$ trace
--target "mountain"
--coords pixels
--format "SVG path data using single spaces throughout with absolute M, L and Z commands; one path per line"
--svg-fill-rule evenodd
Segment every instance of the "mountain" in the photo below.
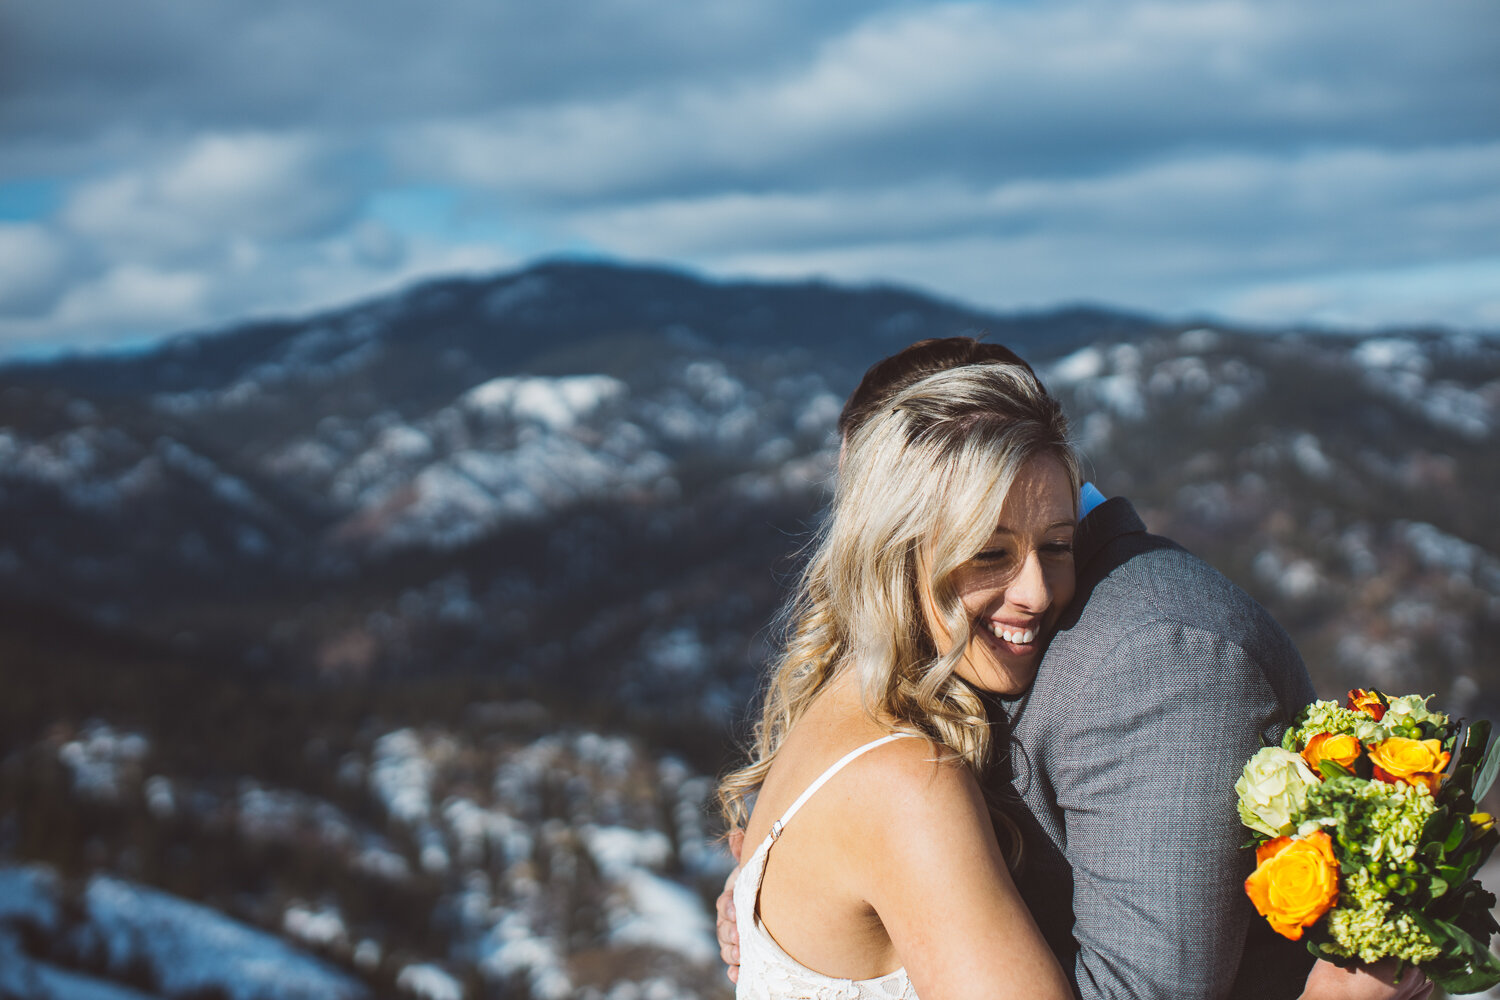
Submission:
M 1021 349 L 1054 353 L 1103 328 L 1136 336 L 1155 328 L 1145 320 L 1080 309 L 1025 318 L 991 317 L 899 290 L 709 283 L 665 271 L 555 263 L 486 281 L 445 281 L 327 315 L 175 339 L 150 354 L 72 359 L 0 370 L 0 591 L 257 668 L 362 675 L 455 670 L 496 671 L 525 686 L 567 673 L 561 689 L 597 691 L 597 704 L 707 713 L 719 729 L 742 707 L 780 584 L 772 571 L 815 515 L 830 465 L 830 427 L 846 391 L 870 360 L 920 337 L 998 330 Z
M 996 316 L 898 289 L 711 282 L 664 270 L 555 262 L 488 279 L 444 280 L 326 314 L 178 337 L 149 352 L 0 366 L 0 859 L 46 866 L 0 876 L 36 905 L 11 918 L 0 900 L 0 949 L 21 948 L 46 976 L 88 975 L 175 996 L 154 953 L 130 952 L 118 968 L 90 948 L 94 896 L 152 900 L 129 914 L 204 904 L 350 976 L 373 995 L 706 995 L 721 987 L 704 921 L 726 864 L 705 814 L 713 775 L 730 759 L 774 636 L 773 618 L 837 467 L 833 420 L 866 365 L 918 338 L 981 333 L 1025 354 L 1070 415 L 1092 480 L 1245 586 L 1290 629 L 1325 696 L 1359 685 L 1433 694 L 1451 712 L 1494 717 L 1500 709 L 1499 339 L 1436 329 L 1365 335 L 1210 328 L 1088 309 Z M 69 917 L 53 926 L 35 917 L 44 896 Z

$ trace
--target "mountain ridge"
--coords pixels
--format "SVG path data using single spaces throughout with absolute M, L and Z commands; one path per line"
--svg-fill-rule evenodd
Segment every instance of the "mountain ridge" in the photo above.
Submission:
M 642 266 L 558 258 L 487 276 L 458 276 L 427 279 L 398 291 L 300 316 L 275 317 L 175 334 L 152 346 L 127 352 L 72 355 L 0 362 L 0 378 L 52 379 L 85 391 L 120 390 L 138 392 L 171 390 L 172 383 L 143 381 L 187 376 L 186 366 L 216 354 L 215 364 L 232 369 L 237 356 L 263 355 L 304 330 L 367 320 L 372 328 L 396 320 L 395 340 L 410 336 L 425 323 L 442 328 L 445 312 L 475 307 L 526 328 L 528 317 L 544 310 L 550 323 L 615 333 L 671 324 L 702 326 L 694 332 L 721 346 L 735 335 L 761 334 L 772 338 L 762 346 L 783 347 L 810 333 L 807 313 L 827 312 L 838 304 L 861 302 L 874 321 L 842 325 L 830 332 L 849 348 L 877 354 L 901 338 L 904 314 L 915 309 L 938 315 L 947 326 L 1030 348 L 1038 347 L 1038 329 L 1062 333 L 1058 348 L 1077 342 L 1079 331 L 1137 334 L 1178 325 L 1129 311 L 1084 303 L 1013 312 L 993 312 L 895 284 L 844 285 L 820 279 L 784 281 L 709 278 L 662 266 Z M 768 326 L 764 299 L 782 298 L 794 321 L 780 334 Z M 594 300 L 590 308 L 578 305 L 585 295 Z M 561 285 L 549 300 L 548 282 Z

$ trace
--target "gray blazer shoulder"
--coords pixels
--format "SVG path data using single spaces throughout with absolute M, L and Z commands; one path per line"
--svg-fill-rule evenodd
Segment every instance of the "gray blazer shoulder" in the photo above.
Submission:
M 1079 590 L 1049 646 L 1030 693 L 1006 707 L 1013 727 L 1007 774 L 1029 856 L 1018 884 L 1081 997 L 1296 997 L 1312 959 L 1298 947 L 1277 937 L 1255 916 L 1241 889 L 1251 861 L 1235 814 L 1233 784 L 1245 762 L 1258 746 L 1277 740 L 1295 712 L 1315 696 L 1301 659 L 1285 632 L 1244 590 L 1173 542 L 1148 533 L 1128 501 L 1114 498 L 1084 519 L 1074 546 Z
M 1129 501 L 1116 497 L 1100 505 L 1082 521 L 1075 544 L 1079 586 L 1073 603 L 1064 617 L 1047 656 L 1048 668 L 1109 667 L 1111 648 L 1131 633 L 1172 623 L 1216 636 L 1243 649 L 1260 669 L 1280 704 L 1294 713 L 1315 696 L 1302 659 L 1285 631 L 1260 604 L 1216 569 L 1169 539 L 1148 533 Z

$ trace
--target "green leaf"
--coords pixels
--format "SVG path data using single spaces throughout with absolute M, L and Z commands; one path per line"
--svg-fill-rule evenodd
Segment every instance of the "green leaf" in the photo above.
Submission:
M 1471 873 L 1477 870 L 1481 861 L 1481 851 L 1476 847 L 1471 845 L 1460 854 L 1448 856 L 1445 860 L 1448 865 Z
M 1487 746 L 1492 727 L 1488 720 L 1478 720 L 1464 726 L 1463 738 L 1464 752 L 1467 753 L 1472 749 L 1482 750 Z
M 1434 942 L 1445 950 L 1444 959 L 1421 965 L 1425 974 L 1449 993 L 1472 993 L 1487 990 L 1500 983 L 1500 958 L 1491 953 L 1487 945 L 1453 924 L 1413 913 L 1412 918 Z
M 1489 744 L 1478 766 L 1478 770 L 1472 790 L 1472 796 L 1476 802 L 1483 799 L 1500 775 L 1500 743 Z M 1490 725 L 1486 720 L 1472 724 L 1469 728 L 1470 734 L 1474 734 L 1477 729 L 1483 736 L 1475 736 L 1476 740 L 1488 740 Z
M 1352 776 L 1353 772 L 1348 768 L 1334 761 L 1328 760 L 1320 760 L 1318 766 L 1321 773 L 1325 780 Z
M 1473 842 L 1473 849 L 1479 852 L 1479 863 L 1481 867 L 1500 842 L 1500 828 L 1492 827 L 1476 837 Z
M 1486 948 L 1466 955 L 1458 962 L 1455 970 L 1444 974 L 1428 973 L 1430 978 L 1450 994 L 1467 994 L 1484 992 L 1500 984 L 1500 960 Z
M 1422 841 L 1436 841 L 1440 842 L 1445 838 L 1455 816 L 1454 811 L 1445 805 L 1439 805 L 1423 826 Z

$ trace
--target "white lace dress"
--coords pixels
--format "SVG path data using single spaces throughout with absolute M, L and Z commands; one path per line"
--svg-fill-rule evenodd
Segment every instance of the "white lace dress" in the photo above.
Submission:
M 849 763 L 865 752 L 908 734 L 894 734 L 861 746 L 840 759 L 811 784 L 774 825 L 766 838 L 744 864 L 735 884 L 736 921 L 740 932 L 740 970 L 736 992 L 737 1000 L 916 1000 L 916 994 L 903 967 L 875 979 L 855 980 L 833 978 L 807 968 L 787 955 L 758 920 L 759 897 L 769 852 L 789 820 L 819 788 Z

